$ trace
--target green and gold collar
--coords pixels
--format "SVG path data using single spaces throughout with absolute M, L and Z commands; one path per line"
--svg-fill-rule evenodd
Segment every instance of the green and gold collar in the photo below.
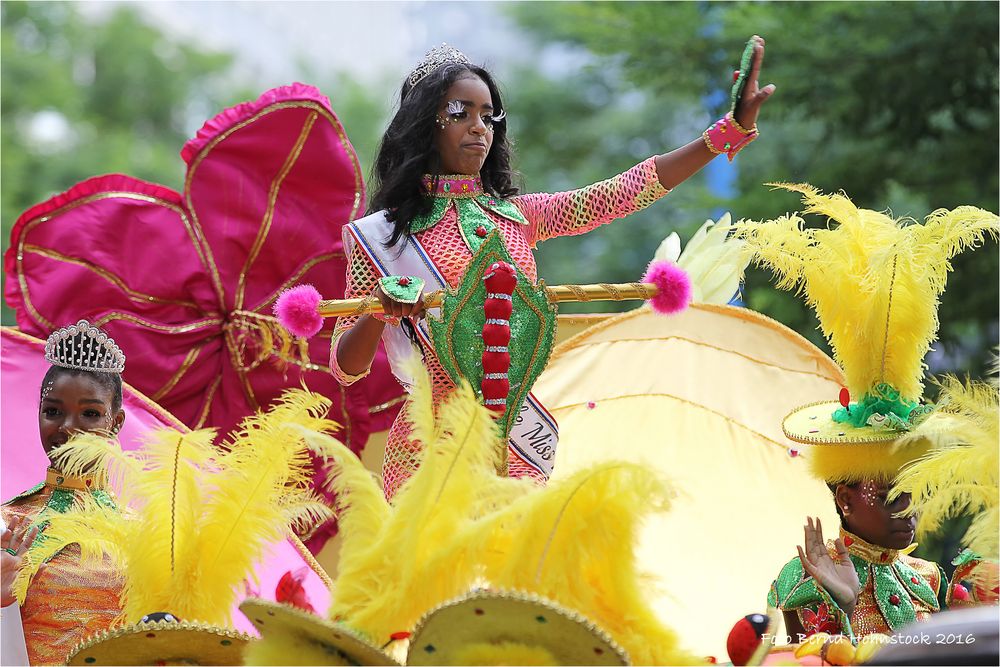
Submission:
M 870 543 L 841 527 L 840 536 L 851 555 L 856 556 L 867 562 L 877 564 L 886 564 L 894 562 L 901 555 L 908 555 L 919 546 L 915 542 L 901 550 L 891 549 Z

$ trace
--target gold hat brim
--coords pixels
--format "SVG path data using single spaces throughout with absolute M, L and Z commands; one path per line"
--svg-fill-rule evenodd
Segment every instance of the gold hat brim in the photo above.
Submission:
M 330 665 L 349 664 L 377 666 L 395 666 L 400 664 L 385 652 L 343 626 L 295 607 L 257 598 L 248 598 L 240 604 L 240 611 L 250 620 L 261 635 L 263 641 L 270 635 L 282 635 L 319 646 L 332 655 L 348 661 L 331 660 Z
M 179 622 L 157 621 L 150 623 L 138 623 L 99 633 L 84 640 L 73 649 L 66 661 L 66 665 L 137 665 L 170 664 L 226 665 L 242 664 L 242 653 L 245 646 L 253 638 L 244 633 L 197 622 Z
M 834 422 L 831 415 L 842 406 L 833 400 L 811 404 L 798 408 L 785 417 L 782 425 L 785 436 L 796 442 L 815 445 L 851 445 L 889 443 L 901 437 L 904 433 L 900 431 L 869 426 L 857 427 L 850 424 Z
M 904 447 L 897 446 L 897 441 L 909 434 L 903 431 L 870 427 L 857 427 L 832 421 L 831 415 L 841 404 L 827 401 L 804 406 L 790 413 L 783 422 L 783 431 L 788 439 L 812 446 L 805 452 L 812 475 L 829 483 L 852 483 L 869 479 L 894 480 L 901 469 L 927 452 L 930 445 L 924 438 L 914 439 Z
M 473 644 L 502 645 L 506 643 L 542 648 L 561 665 L 629 665 L 628 655 L 603 630 L 582 616 L 537 596 L 513 592 L 478 592 L 443 604 L 425 615 L 418 623 L 410 642 L 407 665 L 461 665 L 460 654 L 463 648 Z

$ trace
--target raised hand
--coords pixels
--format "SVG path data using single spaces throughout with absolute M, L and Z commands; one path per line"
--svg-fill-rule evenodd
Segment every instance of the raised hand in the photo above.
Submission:
M 0 606 L 6 607 L 15 601 L 12 590 L 13 583 L 20 568 L 23 556 L 33 542 L 38 531 L 37 526 L 33 526 L 19 516 L 12 520 L 10 528 L 4 528 L 0 540 Z
M 806 573 L 810 575 L 819 585 L 823 587 L 845 612 L 849 615 L 853 612 L 860 590 L 860 583 L 846 547 L 840 538 L 835 539 L 836 559 L 832 558 L 823 539 L 821 522 L 817 516 L 814 525 L 812 517 L 807 517 L 807 523 L 804 527 L 805 552 L 801 546 L 797 547 L 800 560 Z
M 759 76 L 764 56 L 765 42 L 763 38 L 755 35 L 753 38 L 756 42 L 749 75 L 734 113 L 735 120 L 743 127 L 749 129 L 756 123 L 759 112 L 761 106 L 776 89 L 775 84 L 769 84 L 760 89 L 759 84 Z M 734 73 L 734 80 L 740 75 L 737 69 Z

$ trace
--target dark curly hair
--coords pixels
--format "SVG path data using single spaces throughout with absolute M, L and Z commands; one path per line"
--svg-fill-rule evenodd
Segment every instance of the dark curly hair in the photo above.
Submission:
M 441 102 L 450 86 L 459 79 L 470 76 L 478 76 L 490 89 L 495 114 L 499 115 L 504 108 L 499 88 L 491 75 L 483 68 L 471 64 L 451 63 L 439 68 L 412 86 L 405 81 L 401 89 L 399 107 L 384 134 L 377 153 L 370 181 L 373 193 L 370 200 L 369 213 L 386 209 L 388 219 L 394 223 L 394 229 L 385 245 L 391 247 L 410 234 L 410 225 L 415 217 L 429 213 L 432 207 L 432 200 L 420 189 L 423 174 L 437 174 L 440 167 L 440 157 L 435 146 L 436 118 Z M 501 120 L 494 125 L 493 142 L 479 175 L 485 192 L 499 198 L 507 198 L 517 194 L 519 190 L 512 184 L 516 176 L 511 167 L 511 144 L 507 141 L 507 120 Z

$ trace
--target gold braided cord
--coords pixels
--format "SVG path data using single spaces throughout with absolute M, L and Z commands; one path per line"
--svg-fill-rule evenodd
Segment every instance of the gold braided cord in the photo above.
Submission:
M 284 329 L 275 317 L 249 311 L 236 310 L 231 313 L 229 321 L 222 326 L 227 332 L 226 341 L 236 370 L 243 373 L 249 372 L 269 360 L 280 368 L 290 363 L 306 370 L 325 370 L 320 366 L 311 362 L 307 340 L 295 338 Z
M 581 302 L 587 302 L 591 300 L 588 294 L 578 285 L 564 285 L 563 287 L 571 292 L 574 296 L 576 301 Z

